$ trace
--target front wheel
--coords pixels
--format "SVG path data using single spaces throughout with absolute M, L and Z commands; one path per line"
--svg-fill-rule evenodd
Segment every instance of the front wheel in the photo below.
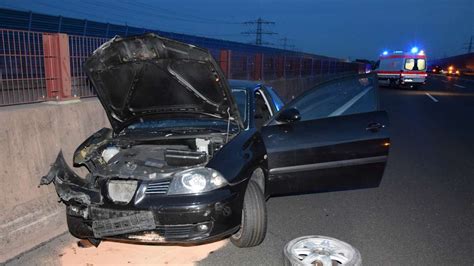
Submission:
M 267 220 L 265 199 L 263 193 L 257 183 L 250 181 L 248 184 L 247 189 L 245 193 L 242 214 L 242 220 L 240 230 L 229 238 L 235 246 L 242 248 L 257 246 L 264 240 L 266 233 Z

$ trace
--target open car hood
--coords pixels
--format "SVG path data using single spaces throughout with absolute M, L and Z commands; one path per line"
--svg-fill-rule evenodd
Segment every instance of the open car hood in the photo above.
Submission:
M 205 117 L 223 119 L 231 119 L 242 127 L 237 107 L 231 94 L 226 78 L 208 51 L 191 45 L 160 37 L 154 34 L 122 38 L 117 36 L 100 46 L 85 62 L 85 71 L 96 89 L 99 98 L 106 111 L 115 133 L 117 133 L 129 124 L 144 116 L 161 118 Z

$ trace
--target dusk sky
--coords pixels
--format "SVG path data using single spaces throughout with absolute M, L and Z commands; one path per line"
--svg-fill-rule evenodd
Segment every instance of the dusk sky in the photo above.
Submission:
M 240 34 L 254 28 L 240 23 L 261 17 L 277 24 L 267 25 L 263 28 L 279 35 L 264 36 L 264 41 L 273 43 L 277 47 L 281 48 L 283 38 L 288 38 L 288 44 L 294 45 L 297 50 L 329 56 L 354 59 L 359 58 L 375 59 L 384 49 L 407 50 L 413 45 L 417 45 L 426 51 L 428 55 L 434 58 L 465 53 L 468 40 L 474 33 L 474 0 L 408 0 L 394 1 L 372 0 L 297 0 L 293 1 L 273 0 L 243 0 L 239 1 L 191 0 L 182 1 L 112 0 L 84 0 L 80 1 L 66 0 L 0 0 L 0 6 L 3 7 L 112 23 L 170 31 L 244 42 L 254 41 L 255 37 Z

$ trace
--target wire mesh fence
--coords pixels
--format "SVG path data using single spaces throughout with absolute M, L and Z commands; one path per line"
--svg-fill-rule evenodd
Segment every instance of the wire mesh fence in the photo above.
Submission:
M 84 72 L 82 67 L 84 62 L 92 53 L 96 49 L 102 44 L 108 40 L 107 38 L 103 38 L 95 37 L 84 36 L 70 35 L 69 38 L 70 62 L 72 95 L 74 97 L 91 97 L 96 95 L 91 83 Z
M 28 103 L 43 101 L 46 96 L 46 83 L 44 69 L 44 60 L 43 37 L 43 33 L 4 29 L 0 29 L 0 105 L 4 105 Z
M 29 103 L 55 99 L 64 99 L 72 97 L 92 97 L 96 95 L 93 87 L 83 70 L 84 61 L 91 55 L 93 51 L 109 39 L 104 37 L 60 34 L 7 29 L 0 29 L 0 106 Z M 220 65 L 227 76 L 233 79 L 256 80 L 269 80 L 287 79 L 319 75 L 335 74 L 345 72 L 358 72 L 358 64 L 343 62 L 337 59 L 314 56 L 303 54 L 248 51 L 235 47 L 235 49 L 221 49 L 214 47 L 203 47 L 209 49 L 210 53 Z M 65 86 L 70 86 L 69 91 L 64 97 Z M 70 66 L 64 71 L 63 61 Z M 62 37 L 55 39 L 55 35 Z

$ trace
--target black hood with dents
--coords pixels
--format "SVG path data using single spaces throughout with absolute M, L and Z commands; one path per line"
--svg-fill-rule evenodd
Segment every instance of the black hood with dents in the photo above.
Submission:
M 191 45 L 160 37 L 154 34 L 147 34 L 125 38 L 116 37 L 105 43 L 95 51 L 85 62 L 85 71 L 95 87 L 99 98 L 106 111 L 115 133 L 122 129 L 139 118 L 146 116 L 173 118 L 192 117 L 210 117 L 227 120 L 230 116 L 237 124 L 242 125 L 237 108 L 234 102 L 227 82 L 222 72 L 208 51 Z

